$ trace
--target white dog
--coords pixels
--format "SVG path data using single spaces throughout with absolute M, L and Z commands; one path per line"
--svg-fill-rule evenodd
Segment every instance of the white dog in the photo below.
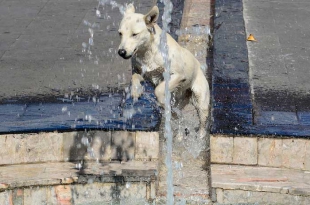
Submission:
M 125 59 L 132 58 L 133 67 L 135 72 L 132 77 L 132 82 L 131 95 L 136 100 L 142 93 L 141 85 L 140 83 L 144 78 L 151 81 L 156 86 L 155 90 L 155 94 L 160 105 L 164 106 L 165 94 L 164 96 L 165 85 L 163 77 L 164 67 L 164 61 L 161 53 L 159 49 L 160 37 L 162 30 L 156 23 L 159 13 L 158 7 L 154 6 L 146 15 L 136 13 L 133 4 L 129 4 L 126 9 L 119 28 L 119 34 L 121 37 L 121 42 L 119 46 L 118 54 Z M 193 103 L 197 110 L 200 119 L 199 132 L 201 137 L 205 136 L 206 124 L 208 116 L 210 96 L 208 83 L 199 63 L 197 59 L 189 51 L 182 47 L 167 33 L 168 56 L 171 63 L 171 78 L 169 84 L 169 89 L 177 99 L 181 99 L 185 97 L 185 93 L 189 90 L 191 91 Z

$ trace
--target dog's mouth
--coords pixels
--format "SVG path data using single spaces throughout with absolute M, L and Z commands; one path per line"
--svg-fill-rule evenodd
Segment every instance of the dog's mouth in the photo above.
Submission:
M 133 56 L 131 55 L 129 56 L 121 56 L 125 59 L 129 59 Z
M 125 59 L 129 59 L 134 55 L 135 55 L 138 49 L 136 47 L 136 50 L 135 48 L 132 54 L 132 55 L 127 56 L 125 55 L 123 56 L 122 54 L 121 57 L 123 57 Z

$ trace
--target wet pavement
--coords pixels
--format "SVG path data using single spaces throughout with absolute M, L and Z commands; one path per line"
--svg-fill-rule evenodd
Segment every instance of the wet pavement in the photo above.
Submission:
M 58 130 L 100 129 L 117 130 L 151 130 L 158 129 L 160 118 L 159 109 L 156 103 L 153 86 L 147 83 L 143 84 L 145 93 L 135 104 L 124 92 L 125 88 L 129 86 L 132 72 L 130 60 L 123 60 L 117 53 L 119 43 L 118 26 L 122 18 L 119 8 L 129 2 L 125 0 L 117 0 L 118 7 L 114 8 L 109 3 L 101 4 L 96 0 L 70 0 L 66 1 L 38 0 L 23 1 L 19 0 L 0 0 L 0 118 L 1 124 L 0 133 L 49 131 Z M 155 3 L 148 1 L 133 1 L 137 12 L 146 14 Z
M 58 102 L 34 103 L 21 104 L 23 103 L 6 104 L 0 105 L 0 134 L 7 133 L 21 133 L 30 132 L 53 131 L 66 131 L 92 129 L 109 130 L 118 130 L 143 131 L 158 130 L 161 119 L 160 109 L 157 104 L 154 93 L 154 89 L 152 85 L 144 83 L 144 93 L 136 103 L 131 98 L 125 99 L 124 95 L 119 93 L 101 95 L 100 97 L 72 99 L 64 98 L 57 98 Z
M 309 135 L 310 109 L 309 105 L 310 95 L 309 68 L 310 58 L 308 36 L 309 38 L 309 23 L 308 19 L 310 8 L 310 2 L 302 0 L 283 0 L 279 1 L 249 0 L 234 0 L 229 2 L 218 0 L 216 8 L 215 23 L 214 61 L 213 80 L 214 108 L 213 113 L 215 124 L 213 132 L 253 134 L 271 134 L 305 136 Z M 245 41 L 250 34 L 254 35 L 256 41 Z

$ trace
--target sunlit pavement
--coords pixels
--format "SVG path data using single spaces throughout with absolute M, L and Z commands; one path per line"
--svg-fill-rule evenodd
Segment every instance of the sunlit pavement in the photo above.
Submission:
M 118 26 L 122 16 L 118 8 L 112 9 L 110 5 L 98 6 L 98 0 L 38 0 L 22 1 L 0 0 L 0 79 L 0 100 L 26 97 L 35 97 L 40 98 L 58 95 L 63 96 L 67 93 L 81 94 L 98 93 L 128 86 L 131 73 L 130 61 L 126 61 L 118 56 L 117 51 L 119 43 Z M 152 1 L 136 2 L 138 12 L 146 13 L 153 4 Z M 102 12 L 101 16 L 96 16 L 96 9 Z M 125 4 L 126 0 L 119 0 L 119 4 Z
M 253 134 L 270 134 L 304 136 L 309 136 L 309 88 L 310 88 L 308 67 L 309 63 L 309 23 L 307 19 L 310 7 L 310 3 L 302 0 L 290 1 L 270 1 L 238 0 L 228 1 L 216 0 L 214 55 L 213 86 L 214 102 L 214 109 L 213 114 L 215 122 L 214 132 Z M 257 41 L 245 41 L 251 33 Z M 225 112 L 229 117 L 225 119 Z

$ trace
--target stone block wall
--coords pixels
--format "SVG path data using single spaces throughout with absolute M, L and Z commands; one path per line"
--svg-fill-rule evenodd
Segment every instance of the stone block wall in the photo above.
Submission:
M 75 161 L 84 160 L 109 161 L 114 160 L 124 161 L 131 160 L 158 160 L 159 144 L 159 136 L 157 132 L 145 132 L 109 131 L 91 131 L 87 132 L 73 132 L 59 133 L 55 132 L 49 133 L 23 134 L 16 134 L 0 135 L 0 165 L 47 162 Z
M 268 136 L 241 136 L 219 135 L 212 135 L 210 140 L 211 142 L 211 162 L 221 164 L 231 164 L 254 165 L 272 167 L 287 168 L 305 170 L 310 170 L 310 139 L 292 138 L 276 138 Z
M 146 183 L 137 183 L 118 184 L 112 183 L 101 183 L 83 184 L 67 185 L 45 186 L 29 187 L 17 189 L 9 190 L 0 193 L 0 204 L 6 205 L 17 204 L 31 205 L 40 204 L 52 205 L 56 204 L 67 205 L 75 204 L 73 205 L 100 204 L 146 204 L 147 200 L 150 199 L 155 198 L 155 191 L 151 192 Z
M 257 191 L 233 190 L 230 190 L 216 189 L 216 198 L 215 200 L 217 201 L 216 205 L 233 204 L 250 204 L 257 205 L 255 204 L 274 205 L 274 204 L 281 205 L 294 205 L 309 204 L 310 202 L 310 198 L 305 196 L 301 196 L 285 194 L 281 193 L 263 192 Z

